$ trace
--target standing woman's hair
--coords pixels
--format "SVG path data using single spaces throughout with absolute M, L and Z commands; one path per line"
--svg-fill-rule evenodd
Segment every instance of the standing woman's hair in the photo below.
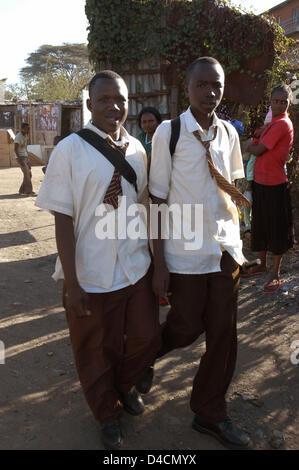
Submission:
M 285 83 L 281 83 L 281 84 L 277 86 L 273 89 L 271 93 L 271 97 L 272 97 L 274 93 L 279 92 L 286 92 L 288 94 L 290 102 L 292 99 L 293 95 L 291 87 Z
M 143 114 L 148 113 L 153 114 L 156 118 L 159 125 L 162 121 L 162 118 L 160 113 L 156 108 L 148 106 L 143 108 L 138 115 L 138 124 L 141 130 L 141 119 Z

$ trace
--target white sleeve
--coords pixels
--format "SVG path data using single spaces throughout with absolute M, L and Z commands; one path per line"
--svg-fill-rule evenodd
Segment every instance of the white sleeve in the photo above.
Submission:
M 46 170 L 45 176 L 39 191 L 35 204 L 39 207 L 52 212 L 57 212 L 73 217 L 73 195 L 72 172 L 71 158 L 72 154 L 72 147 L 70 141 L 64 141 L 57 146 L 52 153 Z
M 150 194 L 156 197 L 167 200 L 170 187 L 172 167 L 172 158 L 169 149 L 171 130 L 171 125 L 170 121 L 163 121 L 156 130 L 153 137 L 152 143 L 151 164 L 149 178 L 149 190 Z
M 135 140 L 136 153 L 141 157 L 138 160 L 138 165 L 139 169 L 137 173 L 137 187 L 138 191 L 137 195 L 138 201 L 143 198 L 146 189 L 147 192 L 147 156 L 144 148 L 140 142 L 136 139 Z
M 20 144 L 22 139 L 21 137 L 22 136 L 18 134 L 15 136 L 14 143 L 16 143 Z
M 245 177 L 242 154 L 240 144 L 239 136 L 236 130 L 233 126 L 230 126 L 230 130 L 231 140 L 230 144 L 231 146 L 231 177 L 232 181 L 239 179 L 245 178 Z

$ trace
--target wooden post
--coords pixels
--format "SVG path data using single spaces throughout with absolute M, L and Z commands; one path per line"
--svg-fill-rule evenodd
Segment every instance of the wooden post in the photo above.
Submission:
M 172 119 L 178 116 L 178 103 L 179 93 L 179 89 L 177 85 L 173 85 L 171 86 L 170 95 L 170 118 Z
M 29 117 L 30 135 L 30 143 L 31 145 L 35 144 L 35 132 L 34 125 L 35 127 L 35 122 L 33 114 L 34 112 L 34 108 L 32 108 L 32 104 L 30 100 L 29 111 Z

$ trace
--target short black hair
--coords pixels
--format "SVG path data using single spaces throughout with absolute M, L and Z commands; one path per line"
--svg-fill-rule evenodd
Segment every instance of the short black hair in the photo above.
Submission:
M 292 101 L 293 93 L 291 87 L 285 83 L 281 83 L 273 89 L 270 96 L 272 97 L 274 93 L 279 92 L 283 92 L 287 93 L 290 101 Z
M 200 57 L 193 61 L 188 67 L 186 73 L 186 83 L 188 83 L 193 72 L 195 68 L 199 65 L 203 64 L 216 65 L 220 65 L 222 68 L 222 66 L 218 60 L 212 57 L 206 56 L 202 56 L 204 57 Z
M 28 123 L 24 122 L 21 124 L 21 129 L 23 129 L 29 127 L 30 127 Z
M 118 74 L 115 72 L 111 70 L 105 70 L 95 74 L 89 83 L 89 94 L 90 96 L 93 87 L 98 79 L 120 79 L 124 81 L 122 77 Z
M 143 108 L 138 115 L 138 124 L 141 129 L 141 121 L 142 115 L 146 113 L 150 113 L 154 115 L 160 125 L 161 121 L 162 123 L 162 118 L 160 113 L 156 108 L 149 106 Z

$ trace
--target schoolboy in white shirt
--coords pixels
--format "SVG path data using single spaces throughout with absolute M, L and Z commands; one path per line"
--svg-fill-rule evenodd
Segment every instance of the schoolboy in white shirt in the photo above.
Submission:
M 228 418 L 225 400 L 225 395 L 235 368 L 237 349 L 236 319 L 237 315 L 237 298 L 239 282 L 239 268 L 244 262 L 240 237 L 237 209 L 230 196 L 218 186 L 218 180 L 211 170 L 211 164 L 216 170 L 216 175 L 224 177 L 231 192 L 236 188 L 231 184 L 235 179 L 244 177 L 243 165 L 238 136 L 234 127 L 218 119 L 214 111 L 221 101 L 224 89 L 224 70 L 214 58 L 204 57 L 197 60 L 189 66 L 186 79 L 186 89 L 190 104 L 188 110 L 180 116 L 181 129 L 174 153 L 170 153 L 171 122 L 165 120 L 157 129 L 153 138 L 149 190 L 154 204 L 176 204 L 183 208 L 184 204 L 200 204 L 202 208 L 202 244 L 200 248 L 186 250 L 186 237 L 173 237 L 174 219 L 170 212 L 170 237 L 162 241 L 163 220 L 158 239 L 154 241 L 154 266 L 153 287 L 156 294 L 162 297 L 171 291 L 171 308 L 163 326 L 161 356 L 174 349 L 190 345 L 205 330 L 206 338 L 206 352 L 200 361 L 198 371 L 194 379 L 190 405 L 195 415 L 192 427 L 200 432 L 211 434 L 229 448 L 248 448 L 248 436 L 240 429 L 236 428 Z M 212 162 L 207 161 L 210 152 Z
M 104 237 L 100 229 L 101 214 L 107 209 L 107 220 L 120 213 L 125 196 L 127 207 L 136 204 L 146 188 L 147 174 L 144 149 L 138 140 L 129 135 L 122 126 L 128 114 L 128 91 L 124 80 L 111 70 L 97 73 L 90 82 L 89 91 L 90 97 L 87 104 L 93 118 L 83 131 L 92 135 L 95 140 L 114 151 L 113 158 L 130 169 L 136 179 L 134 184 L 127 180 L 120 169 L 108 160 L 105 151 L 101 152 L 79 135 L 73 134 L 61 141 L 52 154 L 36 203 L 40 207 L 54 212 L 58 252 L 59 256 L 53 276 L 55 280 L 64 279 L 64 294 L 63 298 L 78 375 L 87 401 L 92 412 L 101 425 L 101 436 L 105 447 L 109 449 L 121 448 L 122 438 L 119 419 L 123 409 L 136 416 L 144 411 L 144 404 L 135 386 L 155 357 L 160 346 L 160 332 L 158 304 L 151 288 L 151 260 L 146 239 L 140 237 L 120 236 L 116 230 L 114 236 Z

